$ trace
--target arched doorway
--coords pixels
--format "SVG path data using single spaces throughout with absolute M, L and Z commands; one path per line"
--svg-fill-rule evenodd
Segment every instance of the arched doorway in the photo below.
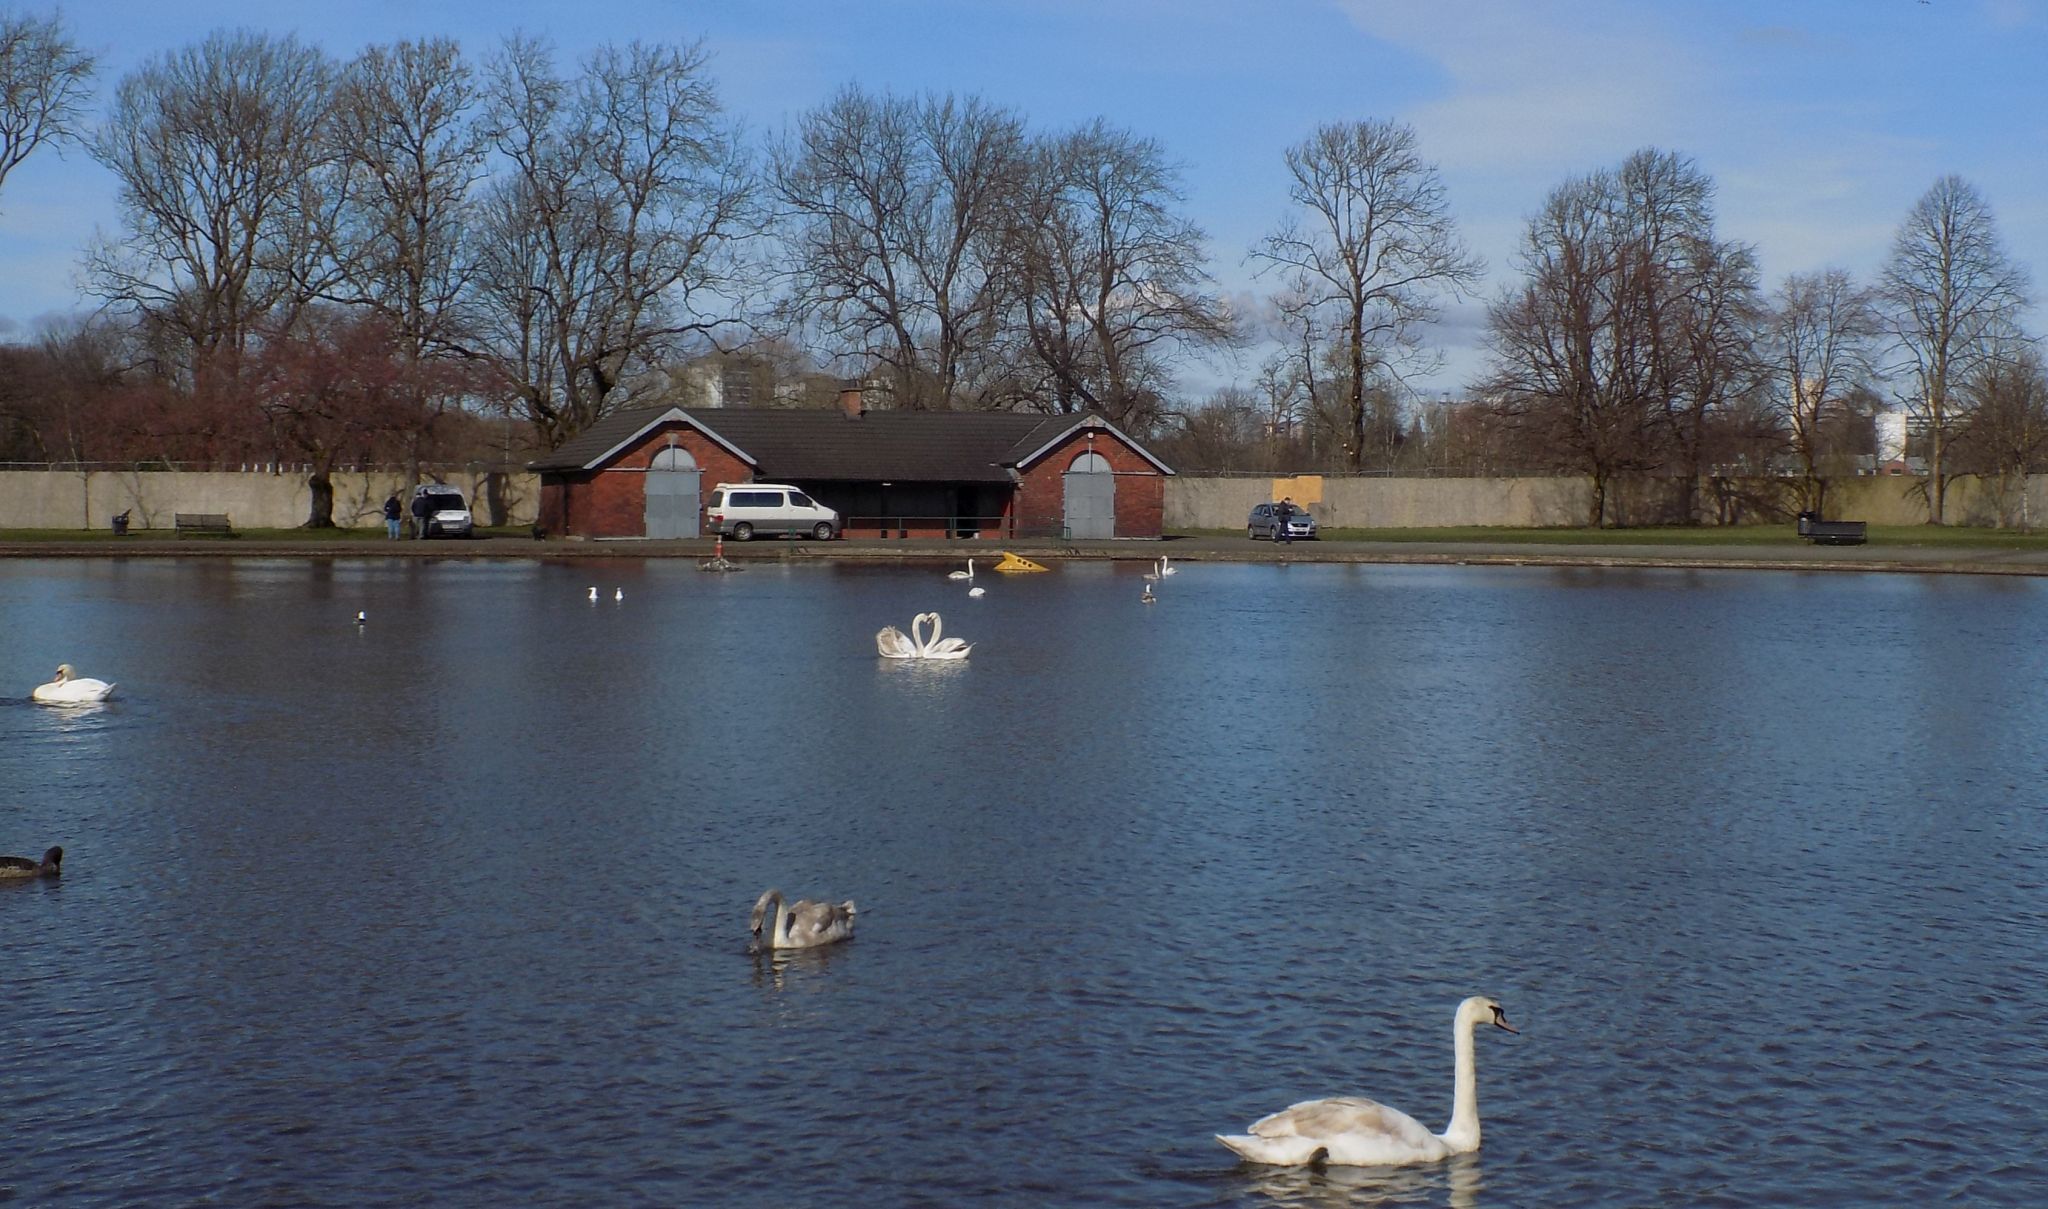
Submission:
M 644 535 L 649 538 L 679 538 L 700 536 L 699 492 L 701 471 L 687 450 L 672 445 L 654 454 L 645 476 Z
M 1063 475 L 1065 536 L 1076 539 L 1113 537 L 1115 532 L 1115 480 L 1109 464 L 1101 455 L 1090 451 L 1076 457 Z

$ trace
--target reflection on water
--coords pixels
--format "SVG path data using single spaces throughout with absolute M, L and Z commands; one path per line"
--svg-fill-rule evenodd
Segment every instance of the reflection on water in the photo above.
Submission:
M 1299 1167 L 1268 1167 L 1248 1163 L 1244 1168 L 1252 1191 L 1280 1206 L 1320 1209 L 1335 1207 L 1358 1209 L 1375 1206 L 1445 1205 L 1452 1209 L 1477 1209 L 1482 1203 L 1482 1181 L 1479 1155 L 1460 1155 L 1439 1164 L 1420 1167 L 1370 1168 L 1319 1165 Z
M 1510 569 L 1187 565 L 1142 606 L 1138 565 L 997 578 L 971 607 L 937 571 L 767 564 L 719 577 L 685 562 L 110 560 L 0 562 L 0 852 L 66 847 L 65 877 L 0 893 L 10 1064 L 60 1075 L 16 1082 L 0 1194 L 26 1203 L 557 1203 L 605 1197 L 653 1204 L 1404 1205 L 2030 1203 L 2048 1178 L 2029 1107 L 2048 1099 L 2048 1067 L 2025 1059 L 2048 969 L 2048 826 L 2031 790 L 2048 758 L 2039 687 L 2048 683 L 2048 588 L 2034 581 Z M 1499 996 L 1524 1036 L 1478 1052 L 1485 1152 L 1445 1165 L 1387 1172 L 1243 1167 L 1211 1137 L 1299 1099 L 1365 1093 L 1439 1125 L 1450 1112 L 1450 1010 L 1469 993 Z M 860 938 L 820 951 L 749 955 L 748 908 L 771 883 L 861 902 Z M 976 646 L 967 662 L 878 660 L 877 628 L 936 607 Z M 26 694 L 60 660 L 123 685 L 105 709 L 48 710 Z

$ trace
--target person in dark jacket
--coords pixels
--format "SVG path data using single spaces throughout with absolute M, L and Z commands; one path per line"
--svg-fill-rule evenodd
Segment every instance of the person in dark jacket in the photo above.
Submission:
M 402 509 L 395 491 L 387 499 L 383 506 L 382 513 L 387 524 L 388 538 L 396 541 L 401 534 Z
M 1290 497 L 1282 500 L 1276 508 L 1276 540 L 1281 543 L 1292 544 L 1290 523 L 1296 509 Z
M 410 510 L 414 520 L 415 532 L 415 539 L 422 539 L 426 538 L 427 520 L 429 507 L 427 496 L 423 493 L 415 493 L 413 497 Z

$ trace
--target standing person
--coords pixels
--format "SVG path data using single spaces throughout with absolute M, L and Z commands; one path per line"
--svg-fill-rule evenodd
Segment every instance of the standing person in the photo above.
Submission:
M 1277 521 L 1276 538 L 1280 543 L 1291 544 L 1291 518 L 1295 510 L 1290 497 L 1285 497 L 1276 508 Z
M 426 524 L 428 512 L 428 497 L 423 493 L 416 491 L 412 499 L 410 510 L 414 521 L 415 531 L 414 535 L 416 540 L 423 540 L 426 536 Z
M 382 512 L 387 525 L 388 537 L 391 541 L 400 538 L 402 509 L 397 496 L 394 491 L 384 503 Z

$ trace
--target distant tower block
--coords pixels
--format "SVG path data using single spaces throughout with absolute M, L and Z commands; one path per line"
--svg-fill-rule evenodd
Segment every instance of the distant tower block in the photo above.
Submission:
M 1907 416 L 1902 412 L 1888 411 L 1879 413 L 1875 416 L 1876 436 L 1876 462 L 1880 466 L 1903 460 L 1906 450 Z

